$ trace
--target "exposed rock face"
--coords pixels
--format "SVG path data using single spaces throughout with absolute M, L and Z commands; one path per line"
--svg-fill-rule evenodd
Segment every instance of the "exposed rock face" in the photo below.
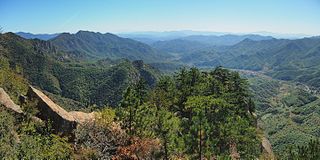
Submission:
M 91 122 L 95 120 L 95 114 L 94 112 L 90 113 L 86 113 L 77 111 L 70 111 L 69 114 L 74 117 L 75 121 L 79 124 L 83 124 L 89 122 Z
M 90 113 L 86 113 L 77 111 L 68 112 L 61 107 L 55 103 L 43 93 L 39 90 L 31 86 L 30 85 L 27 95 L 28 99 L 35 100 L 38 102 L 36 107 L 39 111 L 36 117 L 31 117 L 36 121 L 50 121 L 55 133 L 60 133 L 63 135 L 73 135 L 73 131 L 77 126 L 77 124 L 83 124 L 89 122 L 93 122 L 95 119 L 95 112 Z M 11 99 L 7 93 L 0 87 L 0 104 L 4 106 L 8 110 L 14 113 L 22 116 L 25 115 L 22 110 L 20 106 L 15 104 Z
M 30 86 L 27 94 L 28 98 L 33 99 L 38 101 L 36 108 L 40 111 L 38 113 L 36 116 L 45 121 L 51 120 L 50 121 L 52 122 L 52 126 L 54 130 L 56 133 L 71 134 L 74 128 L 75 130 L 76 126 L 76 122 L 73 116 L 72 116 L 66 111 L 58 105 L 56 104 L 44 94 L 40 91 L 31 86 Z
M 1 104 L 9 110 L 19 114 L 22 114 L 23 112 L 21 108 L 13 102 L 9 96 L 4 90 L 3 88 L 0 88 L 0 104 Z
M 237 149 L 237 144 L 232 142 L 231 142 L 229 146 L 231 148 L 229 150 L 231 159 L 233 160 L 237 160 L 240 159 L 240 155 Z
M 264 156 L 269 159 L 275 159 L 274 153 L 273 153 L 271 144 L 270 144 L 269 140 L 265 137 L 263 137 L 262 140 L 262 145 L 261 143 L 262 147 L 262 151 Z
M 74 111 L 68 112 L 58 105 L 56 104 L 48 97 L 42 92 L 34 87 L 30 86 L 27 95 L 28 99 L 33 99 L 38 101 L 37 106 L 36 106 L 39 111 L 38 115 L 36 116 L 45 121 L 51 120 L 50 121 L 52 122 L 52 126 L 56 133 L 61 133 L 64 135 L 68 135 L 73 134 L 73 130 L 77 127 L 77 124 L 81 124 L 94 121 L 94 112 L 90 113 L 86 113 L 77 111 Z

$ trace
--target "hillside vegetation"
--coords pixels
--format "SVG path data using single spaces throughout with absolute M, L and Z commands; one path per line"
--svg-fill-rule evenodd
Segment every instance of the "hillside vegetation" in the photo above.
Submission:
M 111 34 L 105 34 L 83 31 L 73 34 L 62 34 L 48 41 L 36 39 L 26 39 L 12 33 L 0 34 L 0 87 L 4 89 L 16 103 L 21 105 L 26 114 L 21 118 L 0 108 L 0 144 L 7 144 L 0 147 L 0 158 L 15 159 L 53 159 L 58 156 L 62 159 L 112 159 L 197 159 L 201 158 L 214 159 L 225 159 L 234 158 L 249 159 L 266 158 L 261 147 L 261 140 L 267 137 L 270 141 L 277 158 L 282 159 L 298 158 L 317 159 L 320 144 L 317 140 L 320 136 L 319 123 L 320 125 L 319 72 L 320 38 L 307 38 L 295 40 L 275 39 L 268 37 L 252 37 L 227 46 L 212 46 L 209 42 L 205 44 L 195 37 L 194 41 L 183 39 L 157 42 L 153 44 L 157 49 L 136 41 L 119 37 Z M 53 134 L 50 123 L 35 123 L 31 117 L 38 112 L 33 109 L 33 102 L 21 104 L 19 98 L 21 94 L 25 95 L 28 85 L 33 85 L 39 88 L 55 102 L 68 110 L 96 111 L 94 123 L 84 125 L 76 129 L 71 139 Z M 215 66 L 221 66 L 238 70 L 234 71 Z M 7 150 L 13 150 L 12 154 L 8 154 Z M 164 75 L 159 70 L 169 74 Z M 198 66 L 200 70 L 191 66 Z
M 320 47 L 320 38 L 305 38 L 303 39 L 294 40 L 276 39 L 257 41 L 246 39 L 235 45 L 227 47 L 218 47 L 209 49 L 194 51 L 181 57 L 180 60 L 181 62 L 200 67 L 213 67 L 222 65 L 222 66 L 235 69 L 243 69 L 248 70 L 261 71 L 270 76 L 277 79 L 300 82 L 314 87 L 319 88 L 319 76 Z
M 259 126 L 262 128 L 268 137 L 273 147 L 275 153 L 277 153 L 280 157 L 284 157 L 289 148 L 299 145 L 306 145 L 310 140 L 320 138 L 320 129 L 318 125 L 320 122 L 320 100 L 318 95 L 314 92 L 308 89 L 306 86 L 288 82 L 275 80 L 265 77 L 259 76 L 249 77 L 249 82 L 254 95 L 254 99 L 257 105 L 257 110 Z
M 74 54 L 78 54 L 87 56 L 87 58 L 94 58 L 98 59 L 105 58 L 115 59 L 124 58 L 131 60 L 143 60 L 149 62 L 162 60 L 166 57 L 158 53 L 151 47 L 143 43 L 130 39 L 122 38 L 117 36 L 110 33 L 104 34 L 86 31 L 80 31 L 74 34 L 63 33 L 52 39 L 49 41 L 57 47 L 57 49 L 66 52 L 70 52 Z
M 127 60 L 118 60 L 114 61 L 110 60 L 102 60 L 95 62 L 78 62 L 69 57 L 63 52 L 59 51 L 48 42 L 39 40 L 27 40 L 15 35 L 11 33 L 0 35 L 0 44 L 2 48 L 1 56 L 7 59 L 11 68 L 20 67 L 21 69 L 21 74 L 29 80 L 31 84 L 35 85 L 49 92 L 84 103 L 86 105 L 91 105 L 96 104 L 100 106 L 107 104 L 112 105 L 116 105 L 121 99 L 121 95 L 128 84 L 132 83 L 142 77 L 146 80 L 148 85 L 150 86 L 154 85 L 159 74 L 157 70 L 143 63 L 143 61 L 139 61 L 131 62 Z

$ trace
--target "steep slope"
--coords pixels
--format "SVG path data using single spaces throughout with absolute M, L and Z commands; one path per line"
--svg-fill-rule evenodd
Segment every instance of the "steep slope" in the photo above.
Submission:
M 56 63 L 51 57 L 55 52 L 53 48 L 51 51 L 50 47 L 43 47 L 51 45 L 43 45 L 48 43 L 43 41 L 42 45 L 38 45 L 40 41 L 38 40 L 28 40 L 18 36 L 12 33 L 7 33 L 0 36 L 0 46 L 6 51 L 1 53 L 1 55 L 9 60 L 10 66 L 16 66 L 22 68 L 24 76 L 32 82 L 36 83 L 41 87 L 56 93 L 59 92 L 59 87 L 56 87 L 57 81 L 56 77 L 52 76 L 50 73 L 54 67 L 58 67 L 60 65 L 55 65 Z
M 63 33 L 53 39 L 50 40 L 58 49 L 65 52 L 80 53 L 84 53 L 90 57 L 99 58 L 109 58 L 114 59 L 125 58 L 131 60 L 140 60 L 149 61 L 160 60 L 163 58 L 157 54 L 155 50 L 154 50 L 149 46 L 140 42 L 135 41 L 130 39 L 118 37 L 118 36 L 108 33 L 104 34 L 86 31 L 80 31 L 75 34 Z
M 49 42 L 38 40 L 28 40 L 11 33 L 10 33 L 0 35 L 0 46 L 1 50 L 0 57 L 7 59 L 11 67 L 16 68 L 16 67 L 21 68 L 23 76 L 27 78 L 30 82 L 32 84 L 52 93 L 81 102 L 87 105 L 96 104 L 100 106 L 108 104 L 112 106 L 116 105 L 121 98 L 122 93 L 128 84 L 136 82 L 139 78 L 143 77 L 149 86 L 154 84 L 159 74 L 158 71 L 140 61 L 131 62 L 127 60 L 120 60 L 116 61 L 108 60 L 103 60 L 96 62 L 59 61 L 56 57 L 57 53 L 65 54 L 62 52 L 56 50 L 54 46 L 51 46 Z

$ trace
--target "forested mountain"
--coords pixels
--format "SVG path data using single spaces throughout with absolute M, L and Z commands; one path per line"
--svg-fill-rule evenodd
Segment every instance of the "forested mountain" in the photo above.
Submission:
M 244 70 L 247 73 L 254 74 L 254 77 L 249 77 L 251 87 L 255 97 L 255 102 L 257 103 L 258 119 L 259 124 L 263 129 L 270 140 L 276 154 L 281 157 L 285 156 L 289 146 L 293 145 L 305 145 L 311 139 L 317 139 L 319 136 L 319 129 L 318 125 L 319 119 L 319 93 L 320 61 L 319 57 L 320 53 L 320 40 L 316 37 L 306 38 L 293 40 L 283 39 L 256 40 L 246 39 L 234 45 L 221 47 L 202 48 L 181 54 L 178 54 L 176 61 L 187 65 L 200 67 L 205 69 L 219 66 L 223 66 L 228 68 Z
M 50 156 L 54 157 L 71 158 L 76 154 L 84 157 L 89 156 L 79 150 L 89 150 L 98 157 L 111 158 L 129 159 L 138 155 L 145 159 L 182 157 L 186 158 L 207 157 L 258 157 L 260 153 L 259 147 L 260 141 L 255 127 L 254 105 L 248 93 L 248 87 L 246 81 L 240 78 L 239 74 L 220 68 L 207 72 L 200 72 L 196 67 L 189 70 L 183 69 L 173 77 L 163 77 L 157 82 L 159 72 L 141 61 L 115 60 L 106 59 L 93 62 L 84 61 L 80 62 L 71 59 L 61 59 L 60 55 L 66 55 L 49 42 L 38 40 L 28 40 L 11 33 L 0 34 L 0 73 L 2 74 L 0 84 L 13 97 L 15 101 L 24 105 L 27 116 L 20 121 L 16 120 L 15 115 L 5 110 L 1 105 L 0 113 L 1 119 L 0 124 L 9 129 L 0 131 L 1 135 L 6 135 L 6 138 L 0 137 L 0 143 L 11 141 L 5 148 L 0 147 L 0 156 L 8 158 L 41 158 Z M 25 94 L 28 83 L 39 87 L 58 100 L 64 101 L 68 98 L 78 103 L 83 103 L 82 107 L 88 107 L 94 104 L 101 108 L 107 105 L 113 108 L 97 110 L 97 125 L 90 129 L 85 126 L 81 126 L 75 135 L 76 144 L 68 143 L 65 139 L 55 135 L 51 128 L 26 118 L 34 116 L 32 99 L 26 104 L 18 101 L 19 94 Z M 89 136 L 104 131 L 108 133 L 108 138 L 115 138 L 117 142 L 111 146 L 117 148 L 117 152 L 106 150 L 95 145 L 89 147 L 84 145 L 96 143 Z M 117 132 L 111 128 L 110 122 L 103 119 L 100 123 L 101 116 L 109 119 L 115 124 L 121 125 L 121 133 L 116 136 Z M 36 147 L 28 149 L 24 148 L 25 145 L 43 146 L 43 150 L 34 154 L 33 150 L 40 149 Z M 136 151 L 130 147 L 139 147 L 140 143 L 154 147 L 141 148 Z M 11 132 L 22 137 L 20 142 L 14 140 Z M 16 151 L 10 154 L 5 154 L 8 147 Z M 109 139 L 103 138 L 99 142 L 110 143 Z M 133 150 L 133 156 L 122 150 Z M 103 133 L 102 135 L 93 138 L 98 139 L 104 137 Z M 65 106 L 70 109 L 82 109 L 73 107 Z M 24 126 L 28 127 L 31 131 L 25 130 Z M 70 145 L 75 145 L 74 151 Z M 232 127 L 236 123 L 239 127 Z M 245 146 L 251 146 L 247 150 Z M 49 151 L 55 152 L 50 155 Z
M 103 115 L 102 125 L 85 126 L 76 132 L 77 149 L 67 148 L 70 144 L 57 137 L 50 136 L 50 144 L 66 146 L 64 156 L 72 157 L 76 154 L 83 157 L 89 157 L 93 154 L 98 157 L 129 158 L 139 155 L 144 158 L 213 158 L 239 157 L 248 159 L 271 156 L 261 152 L 260 144 L 265 135 L 269 138 L 276 155 L 284 159 L 305 151 L 300 148 L 294 152 L 286 150 L 292 140 L 302 136 L 302 139 L 293 143 L 304 147 L 309 140 L 319 138 L 319 130 L 316 125 L 319 120 L 319 99 L 318 92 L 320 39 L 316 37 L 293 40 L 278 39 L 258 40 L 245 39 L 237 44 L 229 46 L 212 46 L 200 42 L 185 40 L 177 40 L 158 42 L 153 44 L 160 52 L 156 51 L 147 45 L 128 39 L 121 38 L 111 34 L 104 34 L 81 31 L 75 34 L 62 34 L 52 40 L 26 39 L 12 33 L 0 34 L 0 84 L 13 98 L 16 103 L 20 94 L 25 94 L 28 83 L 37 86 L 56 102 L 68 110 L 93 110 Z M 118 151 L 102 150 L 99 143 L 105 143 L 105 136 L 112 137 L 110 145 Z M 211 69 L 220 65 L 247 73 L 248 82 L 237 73 L 220 67 Z M 0 116 L 6 116 L 10 122 L 14 116 L 0 110 Z M 164 56 L 156 58 L 158 53 L 166 55 L 165 51 L 173 56 L 165 61 Z M 162 76 L 158 69 L 168 72 L 176 71 L 173 75 Z M 312 141 L 306 150 L 314 150 L 318 143 Z M 17 122 L 19 128 L 13 132 L 21 130 L 25 122 Z M 204 71 L 189 67 L 193 65 L 204 68 Z M 42 138 L 46 137 L 47 132 L 40 132 Z M 137 57 L 153 63 L 147 64 Z M 119 131 L 113 130 L 116 123 Z M 132 60 L 121 59 L 121 55 Z M 21 149 L 29 154 L 33 151 Z M 178 70 L 185 65 L 188 69 Z M 28 132 L 17 133 L 25 136 Z M 53 150 L 50 145 L 42 144 Z M 93 134 L 99 136 L 90 138 Z M 51 140 L 58 140 L 57 144 Z M 19 154 L 10 156 L 24 156 Z M 19 147 L 28 141 L 24 141 Z M 96 118 L 101 120 L 101 116 Z
M 152 48 L 145 44 L 131 39 L 123 38 L 117 36 L 109 33 L 104 34 L 86 31 L 80 31 L 74 34 L 63 33 L 49 41 L 53 44 L 61 51 L 70 53 L 83 54 L 87 55 L 88 57 L 101 59 L 102 58 L 109 58 L 114 59 L 125 58 L 131 60 L 142 60 L 150 62 L 157 60 L 162 60 L 166 57 L 158 53 Z
M 128 88 L 124 94 L 124 98 L 120 106 L 119 112 L 119 116 L 123 123 L 127 128 L 130 135 L 141 137 L 159 137 L 161 144 L 159 158 L 168 159 L 172 158 L 193 159 L 211 158 L 215 157 L 222 158 L 234 158 L 241 157 L 245 159 L 251 159 L 261 154 L 259 150 L 259 139 L 255 125 L 255 115 L 254 117 L 255 106 L 248 91 L 248 86 L 246 80 L 242 79 L 237 72 L 231 72 L 225 69 L 219 68 L 206 72 L 202 72 L 195 68 L 179 70 L 173 77 L 167 76 L 160 79 L 154 89 L 147 93 L 142 84 Z
M 261 71 L 275 78 L 286 80 L 294 80 L 300 82 L 302 82 L 315 87 L 319 87 L 317 76 L 319 74 L 320 46 L 320 40 L 316 38 L 305 38 L 303 39 L 293 40 L 277 39 L 257 41 L 246 39 L 235 45 L 229 47 L 219 48 L 215 48 L 207 50 L 194 51 L 193 53 L 182 56 L 180 60 L 185 63 L 201 67 L 211 67 L 223 65 L 223 66 L 231 68 Z
M 182 70 L 173 77 L 163 77 L 153 89 L 149 89 L 143 79 L 139 80 L 137 84 L 129 86 L 123 94 L 123 98 L 118 109 L 106 108 L 95 111 L 95 123 L 80 124 L 75 130 L 75 137 L 69 141 L 64 137 L 54 135 L 51 127 L 31 118 L 38 112 L 33 110 L 35 102 L 31 101 L 23 105 L 23 109 L 27 114 L 20 119 L 0 105 L 0 124 L 4 129 L 0 130 L 1 135 L 0 140 L 3 144 L 0 148 L 0 157 L 5 158 L 16 158 L 20 159 L 29 158 L 43 159 L 50 158 L 72 159 L 78 157 L 90 159 L 98 158 L 109 159 L 132 159 L 138 156 L 144 159 L 159 159 L 180 158 L 187 159 L 216 157 L 221 158 L 251 158 L 258 157 L 261 153 L 259 146 L 260 142 L 255 125 L 254 106 L 251 98 L 248 94 L 248 87 L 245 80 L 240 78 L 239 74 L 220 68 L 207 72 L 201 72 L 195 68 L 188 70 Z M 25 81 L 0 81 L 1 86 L 21 84 L 25 85 Z M 4 67 L 10 71 L 9 66 L 1 62 L 1 75 Z M 17 76 L 16 71 L 11 71 L 12 75 Z M 19 142 L 14 136 L 19 135 Z M 10 88 L 6 89 L 10 92 L 14 91 Z M 106 145 L 110 149 L 105 149 Z M 13 152 L 8 152 L 9 148 Z
M 95 62 L 76 62 L 65 53 L 60 51 L 53 45 L 49 42 L 38 40 L 28 40 L 11 33 L 8 33 L 0 35 L 0 44 L 2 51 L 0 56 L 8 60 L 11 66 L 17 67 L 21 68 L 23 75 L 33 84 L 45 90 L 89 105 L 91 104 L 104 105 L 108 104 L 115 105 L 121 100 L 121 94 L 127 85 L 142 77 L 146 80 L 149 86 L 155 84 L 158 71 L 140 61 L 131 62 L 127 60 L 119 60 L 115 61 L 106 59 Z M 61 61 L 61 59 L 67 59 L 68 61 L 65 60 Z

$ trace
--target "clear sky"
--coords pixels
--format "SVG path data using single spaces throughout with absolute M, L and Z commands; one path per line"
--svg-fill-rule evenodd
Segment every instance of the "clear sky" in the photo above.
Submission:
M 249 32 L 266 31 L 280 33 L 302 33 L 312 35 L 320 35 L 320 0 L 0 0 L 0 24 L 4 31 L 21 31 L 37 33 L 75 32 L 79 30 L 87 30 L 103 32 L 121 32 L 144 31 L 161 31 L 184 30 L 209 31 L 226 32 Z

